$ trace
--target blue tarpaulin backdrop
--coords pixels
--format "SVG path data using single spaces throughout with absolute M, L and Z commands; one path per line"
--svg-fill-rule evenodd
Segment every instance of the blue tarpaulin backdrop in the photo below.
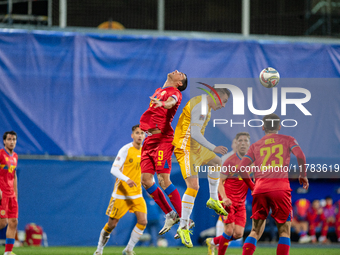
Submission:
M 340 78 L 340 45 L 263 41 L 211 40 L 162 37 L 72 33 L 14 30 L 2 29 L 0 33 L 0 133 L 11 129 L 18 132 L 18 142 L 16 150 L 17 154 L 40 154 L 82 156 L 114 156 L 122 146 L 130 141 L 131 127 L 139 122 L 140 115 L 148 108 L 149 96 L 164 83 L 167 73 L 177 69 L 187 74 L 189 78 L 256 78 L 262 69 L 269 66 L 275 67 L 283 78 L 323 78 L 325 86 L 311 87 L 312 98 L 306 107 L 313 113 L 313 119 L 300 123 L 296 133 L 289 131 L 305 148 L 307 158 L 311 160 L 316 157 L 329 158 L 333 163 L 337 161 L 340 141 L 339 120 L 340 85 L 327 86 L 327 78 Z M 19 228 L 23 229 L 25 223 L 34 222 L 43 226 L 48 235 L 50 245 L 96 245 L 99 233 L 107 219 L 104 213 L 114 185 L 109 172 L 110 162 L 87 162 L 22 160 L 19 164 L 19 201 L 20 205 Z M 193 215 L 194 220 L 198 221 L 193 238 L 195 245 L 200 231 L 214 225 L 218 218 L 203 205 L 208 197 L 207 180 L 201 180 L 201 187 Z M 124 222 L 131 225 L 128 229 L 121 225 L 115 230 L 111 244 L 126 245 L 133 223 L 133 218 L 130 214 Z M 185 189 L 178 165 L 174 164 L 172 178 L 182 195 Z M 235 132 L 227 132 L 219 127 L 219 133 L 226 135 L 225 145 L 229 146 Z M 289 118 L 302 119 L 301 113 L 296 107 L 289 109 Z M 183 101 L 179 113 L 191 96 L 189 89 L 183 93 Z M 269 105 L 261 105 L 261 96 L 256 102 L 259 109 L 267 109 Z M 260 131 L 249 131 L 254 139 L 260 137 Z M 172 125 L 177 125 L 178 112 Z M 246 119 L 257 117 L 247 114 Z M 306 136 L 302 136 L 302 130 L 306 130 Z M 323 116 L 322 121 L 318 121 L 318 116 Z

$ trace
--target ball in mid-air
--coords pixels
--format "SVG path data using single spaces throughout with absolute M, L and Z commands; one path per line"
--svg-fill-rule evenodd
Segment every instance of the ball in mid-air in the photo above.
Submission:
M 277 70 L 273 68 L 269 67 L 264 69 L 260 72 L 259 78 L 261 83 L 264 87 L 269 88 L 275 87 L 278 83 L 280 79 L 280 76 Z

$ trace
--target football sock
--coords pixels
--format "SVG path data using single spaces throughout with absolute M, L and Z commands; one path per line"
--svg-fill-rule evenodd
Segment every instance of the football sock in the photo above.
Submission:
M 229 236 L 224 233 L 223 233 L 221 237 L 219 242 L 218 255 L 224 255 L 228 247 L 230 239 L 233 237 L 231 236 Z
M 183 196 L 182 201 L 182 210 L 180 222 L 180 227 L 183 228 L 187 227 L 189 223 L 190 216 L 192 212 L 193 209 L 196 196 L 197 196 L 198 190 L 193 189 L 191 188 L 187 188 Z
M 107 222 L 106 224 L 102 230 L 101 229 L 100 237 L 98 242 L 97 251 L 103 252 L 102 251 L 108 241 L 110 237 L 110 234 L 112 231 L 108 226 Z
M 168 203 L 163 193 L 159 187 L 154 183 L 150 188 L 146 190 L 148 193 L 154 200 L 164 213 L 167 214 L 171 212 L 172 210 L 172 209 Z
M 181 199 L 180 195 L 178 191 L 173 184 L 170 184 L 164 191 L 168 196 L 171 202 L 179 216 L 180 218 L 181 216 Z
M 257 242 L 257 240 L 253 237 L 248 236 L 245 241 L 245 242 L 243 246 L 243 251 L 242 255 L 253 255 L 255 251 Z
M 11 252 L 13 249 L 14 244 L 15 240 L 14 238 L 6 238 L 5 247 L 5 252 Z
M 329 227 L 327 222 L 323 222 L 321 233 L 321 236 L 327 236 L 327 234 Z
M 212 244 L 217 246 L 218 245 L 219 245 L 220 240 L 222 236 L 221 234 L 220 236 L 218 236 L 212 239 L 213 244 L 212 242 Z
M 131 251 L 132 251 L 136 244 L 139 240 L 140 238 L 143 234 L 143 232 L 146 227 L 147 226 L 143 225 L 140 224 L 138 222 L 131 233 L 130 239 L 126 247 L 126 250 Z
M 208 175 L 209 189 L 210 193 L 210 197 L 215 200 L 218 200 L 218 188 L 220 172 L 214 171 L 209 171 Z
M 289 255 L 290 243 L 290 238 L 286 237 L 280 237 L 279 240 L 277 248 L 277 253 L 275 254 L 280 255 Z

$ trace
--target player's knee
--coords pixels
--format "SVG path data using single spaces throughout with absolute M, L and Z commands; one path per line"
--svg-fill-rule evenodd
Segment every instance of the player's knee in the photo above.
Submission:
M 145 177 L 142 177 L 142 178 L 141 182 L 144 188 L 146 189 L 150 188 L 153 184 L 153 180 Z
M 13 218 L 8 220 L 9 227 L 14 228 L 16 228 L 18 224 L 18 220 Z
M 237 239 L 241 238 L 243 235 L 243 233 L 240 233 L 234 232 L 233 235 L 234 238 Z
M 137 223 L 141 225 L 146 226 L 148 222 L 147 219 L 140 219 L 142 220 L 138 220 Z
M 0 229 L 2 229 L 6 227 L 8 223 L 7 219 L 1 219 L 0 222 Z
M 119 220 L 118 219 L 110 218 L 107 224 L 111 231 L 117 226 Z

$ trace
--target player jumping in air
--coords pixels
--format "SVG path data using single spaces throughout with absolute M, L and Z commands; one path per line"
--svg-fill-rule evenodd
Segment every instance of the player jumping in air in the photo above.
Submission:
M 219 192 L 226 210 L 228 212 L 228 216 L 223 216 L 224 228 L 224 233 L 221 235 L 214 238 L 208 238 L 206 241 L 208 248 L 208 255 L 214 255 L 215 248 L 218 244 L 218 255 L 224 255 L 231 240 L 237 240 L 243 236 L 246 222 L 246 212 L 245 203 L 248 187 L 239 174 L 232 171 L 227 171 L 233 166 L 235 170 L 248 150 L 250 145 L 250 135 L 246 132 L 240 132 L 235 136 L 236 144 L 234 149 L 235 153 L 224 162 L 221 172 L 219 187 Z
M 224 107 L 227 102 L 230 95 L 230 91 L 224 88 L 215 89 L 218 96 L 214 93 L 215 100 L 209 96 L 205 95 L 195 97 L 190 100 L 183 109 L 176 128 L 173 143 L 175 147 L 174 153 L 180 166 L 182 174 L 187 186 L 187 188 L 182 198 L 182 214 L 179 227 L 175 238 L 179 236 L 183 244 L 189 248 L 193 247 L 190 236 L 191 232 L 190 230 L 189 219 L 193 209 L 195 200 L 199 189 L 198 172 L 195 168 L 205 165 L 212 166 L 216 168 L 221 166 L 221 158 L 214 153 L 225 155 L 227 152 L 227 148 L 223 146 L 216 146 L 208 141 L 204 136 L 205 129 L 211 117 L 211 110 L 215 111 Z M 210 198 L 207 203 L 208 207 L 214 210 L 219 214 L 227 215 L 227 213 L 218 200 L 218 186 L 220 173 L 217 171 L 208 171 L 208 177 L 210 194 Z M 207 114 L 201 114 L 202 107 L 207 109 Z
M 185 90 L 187 86 L 187 77 L 184 73 L 175 71 L 167 75 L 167 79 L 162 88 L 158 88 L 152 97 L 150 97 L 151 101 L 148 109 L 142 115 L 140 121 L 140 128 L 148 134 L 143 146 L 141 159 L 142 183 L 146 190 L 166 215 L 166 218 L 164 226 L 159 233 L 161 235 L 169 231 L 173 225 L 177 223 L 181 214 L 181 198 L 178 191 L 170 180 L 171 164 L 171 158 L 173 151 L 172 141 L 174 132 L 171 123 L 182 99 L 181 91 Z M 173 211 L 171 207 L 168 203 L 163 193 L 155 183 L 153 178 L 155 173 L 157 173 L 158 180 L 161 187 L 168 196 L 177 213 Z
M 111 173 L 116 177 L 116 181 L 110 202 L 106 213 L 109 217 L 108 221 L 101 231 L 97 248 L 94 255 L 102 255 L 104 248 L 110 237 L 110 234 L 117 225 L 120 219 L 129 211 L 135 213 L 137 219 L 137 223 L 131 233 L 130 239 L 126 247 L 123 251 L 122 255 L 134 255 L 133 249 L 143 233 L 147 223 L 147 216 L 146 218 L 147 209 L 145 201 L 142 195 L 141 180 L 141 170 L 140 166 L 141 158 L 141 149 L 145 134 L 139 127 L 139 125 L 132 126 L 132 132 L 131 137 L 134 141 L 127 144 L 120 149 L 111 169 Z
M 265 133 L 264 137 L 250 146 L 249 150 L 240 163 L 237 170 L 245 171 L 246 167 L 254 163 L 254 166 L 261 170 L 254 173 L 255 179 L 255 187 L 253 192 L 252 215 L 252 229 L 243 246 L 243 255 L 251 255 L 255 252 L 257 240 L 259 240 L 263 233 L 267 216 L 271 208 L 272 212 L 271 216 L 275 219 L 278 230 L 279 238 L 279 242 L 277 248 L 277 255 L 288 255 L 290 247 L 291 215 L 292 210 L 291 195 L 291 190 L 288 175 L 288 168 L 290 160 L 290 154 L 291 152 L 297 157 L 298 163 L 302 170 L 299 179 L 300 184 L 303 184 L 303 188 L 307 190 L 309 186 L 305 165 L 306 161 L 305 156 L 294 137 L 277 134 L 281 128 L 280 119 L 275 113 L 264 116 L 263 121 L 264 125 L 262 127 Z
M 17 136 L 16 132 L 12 131 L 4 132 L 3 139 L 4 148 L 0 150 L 0 218 L 0 229 L 4 228 L 8 225 L 6 233 L 6 239 L 5 250 L 4 255 L 14 254 L 12 251 L 14 245 L 16 232 L 18 223 L 18 204 L 17 199 L 18 195 L 17 184 L 17 176 L 16 172 L 18 160 L 18 156 L 14 151 L 17 141 Z

